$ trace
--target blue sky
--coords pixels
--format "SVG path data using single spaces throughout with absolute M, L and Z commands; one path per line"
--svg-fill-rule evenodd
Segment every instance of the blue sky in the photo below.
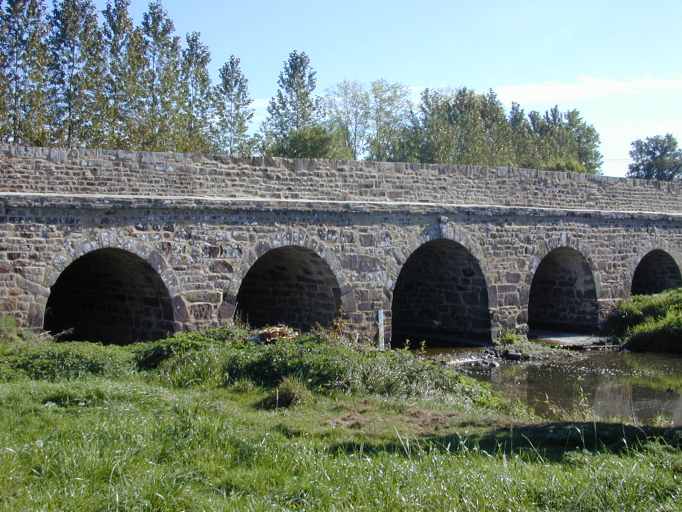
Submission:
M 622 176 L 627 170 L 629 145 L 634 139 L 671 132 L 682 144 L 682 2 L 663 0 L 653 3 L 627 0 L 554 2 L 550 1 L 494 1 L 480 2 L 444 0 L 347 0 L 340 2 L 297 0 L 198 1 L 164 0 L 164 5 L 181 35 L 196 29 L 211 49 L 213 75 L 232 52 L 240 57 L 262 120 L 265 105 L 274 92 L 278 73 L 291 49 L 307 51 L 318 74 L 320 93 L 343 78 L 368 82 L 380 78 L 400 82 L 415 88 L 466 86 L 481 91 L 493 88 L 507 105 L 516 100 L 527 110 L 543 110 L 557 104 L 563 109 L 576 108 L 600 131 L 605 174 Z M 132 15 L 139 21 L 148 1 L 132 0 Z M 107 0 L 95 1 L 101 9 Z

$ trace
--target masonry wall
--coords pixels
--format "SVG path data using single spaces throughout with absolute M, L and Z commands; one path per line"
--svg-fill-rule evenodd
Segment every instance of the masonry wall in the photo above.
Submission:
M 191 196 L 308 200 L 424 202 L 440 204 L 518 206 L 635 211 L 682 212 L 682 184 L 580 175 L 575 173 L 500 168 L 496 169 L 457 166 L 272 159 L 231 160 L 223 157 L 78 149 L 69 150 L 0 145 L 0 192 L 20 192 L 74 194 L 110 194 L 144 196 Z
M 629 296 L 633 272 L 643 257 L 654 248 L 664 250 L 679 261 L 682 250 L 682 225 L 678 216 L 662 214 L 597 213 L 554 209 L 431 206 L 427 205 L 398 206 L 363 203 L 351 204 L 227 201 L 108 198 L 46 197 L 0 194 L 0 312 L 13 315 L 24 325 L 41 327 L 50 290 L 62 272 L 77 258 L 99 248 L 116 247 L 140 256 L 156 271 L 167 288 L 173 310 L 173 329 L 186 329 L 232 322 L 241 282 L 260 256 L 277 247 L 298 246 L 311 250 L 322 258 L 336 277 L 342 317 L 360 336 L 375 337 L 377 310 L 386 311 L 386 337 L 390 340 L 392 299 L 397 278 L 408 257 L 427 241 L 442 239 L 456 241 L 477 260 L 486 283 L 493 337 L 502 327 L 526 328 L 531 281 L 542 259 L 555 248 L 570 247 L 584 256 L 594 276 L 601 321 L 619 298 Z

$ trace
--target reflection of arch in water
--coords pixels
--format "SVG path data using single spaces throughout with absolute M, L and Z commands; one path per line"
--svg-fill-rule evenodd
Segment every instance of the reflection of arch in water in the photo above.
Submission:
M 392 314 L 392 346 L 403 346 L 407 339 L 414 343 L 425 341 L 430 345 L 455 345 L 462 342 L 491 342 L 491 325 L 486 281 L 478 261 L 464 246 L 452 240 L 436 239 L 423 244 L 410 255 L 400 271 L 393 291 Z
M 650 294 L 659 293 L 668 289 L 677 288 L 682 287 L 682 277 L 680 269 L 675 260 L 669 253 L 660 249 L 655 249 L 646 254 L 640 261 L 635 270 L 633 275 L 631 291 L 632 295 Z
M 128 251 L 116 248 L 104 248 L 92 251 L 78 258 L 65 268 L 51 288 L 44 318 L 44 329 L 54 334 L 69 331 L 69 339 L 121 344 L 128 344 L 136 341 L 158 339 L 173 331 L 173 314 L 169 293 L 160 276 L 149 263 L 142 258 Z
M 269 325 L 284 324 L 304 330 L 309 330 L 317 324 L 327 328 L 336 319 L 340 309 L 340 290 L 336 277 L 327 263 L 313 250 L 298 246 L 286 246 L 268 250 L 251 267 L 244 278 L 237 295 L 237 306 L 235 318 L 254 327 Z
M 590 264 L 581 253 L 571 247 L 560 247 L 549 252 L 541 261 L 535 272 L 530 289 L 528 311 L 529 330 L 555 330 L 592 333 L 598 329 L 598 308 L 596 284 Z

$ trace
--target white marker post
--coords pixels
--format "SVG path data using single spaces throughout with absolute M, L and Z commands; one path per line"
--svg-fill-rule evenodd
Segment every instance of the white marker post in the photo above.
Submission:
M 378 338 L 378 346 L 379 350 L 385 350 L 384 329 L 384 310 L 380 308 L 377 312 Z

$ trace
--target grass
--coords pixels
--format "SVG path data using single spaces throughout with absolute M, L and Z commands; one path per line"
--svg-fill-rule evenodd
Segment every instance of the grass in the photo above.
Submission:
M 531 417 L 523 407 L 504 401 L 487 386 L 405 351 L 358 350 L 328 342 L 319 334 L 267 345 L 253 344 L 243 330 L 220 329 L 202 333 L 185 333 L 162 341 L 126 347 L 104 347 L 96 344 L 5 341 L 0 347 L 0 510 L 582 510 L 679 510 L 682 499 L 682 435 L 679 429 L 637 428 L 620 424 L 547 422 Z
M 637 351 L 682 352 L 682 289 L 674 289 L 657 294 L 635 296 L 620 303 L 608 323 L 608 329 L 611 334 L 619 339 L 629 349 Z

